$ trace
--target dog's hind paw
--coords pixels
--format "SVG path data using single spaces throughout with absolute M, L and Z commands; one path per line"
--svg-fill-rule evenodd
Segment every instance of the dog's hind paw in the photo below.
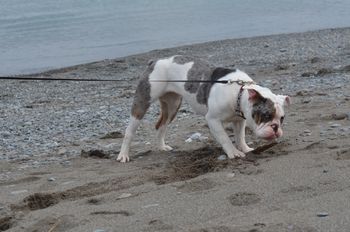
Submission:
M 130 160 L 128 155 L 124 154 L 122 154 L 120 153 L 117 158 L 117 162 L 118 161 L 122 163 L 130 162 L 128 161 Z

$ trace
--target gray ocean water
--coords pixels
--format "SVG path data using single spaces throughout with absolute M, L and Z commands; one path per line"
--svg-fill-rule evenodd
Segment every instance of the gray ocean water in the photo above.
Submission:
M 0 0 L 0 75 L 30 73 L 109 58 L 114 58 L 161 48 L 215 40 L 294 32 L 300 32 L 318 29 L 350 26 L 350 0 L 215 0 L 72 0 Z

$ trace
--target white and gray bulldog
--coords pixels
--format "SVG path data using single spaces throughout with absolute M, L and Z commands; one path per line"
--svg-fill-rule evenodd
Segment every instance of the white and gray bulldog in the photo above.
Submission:
M 183 98 L 189 103 L 195 112 L 205 117 L 212 134 L 223 149 L 229 158 L 244 157 L 246 153 L 253 150 L 245 142 L 245 128 L 247 124 L 258 137 L 267 140 L 272 140 L 283 135 L 281 127 L 285 115 L 283 105 L 290 105 L 290 98 L 286 96 L 273 94 L 269 89 L 256 85 L 247 74 L 239 70 L 223 68 L 215 68 L 201 60 L 186 56 L 174 56 L 169 58 L 149 62 L 148 66 L 140 80 L 135 95 L 131 111 L 130 122 L 125 132 L 125 136 L 117 160 L 121 162 L 128 162 L 131 142 L 140 123 L 151 103 L 159 99 L 161 110 L 160 117 L 155 127 L 158 131 L 157 136 L 159 149 L 168 151 L 173 149 L 164 142 L 167 125 L 174 119 L 181 104 Z M 235 147 L 230 139 L 223 126 L 223 122 L 232 122 L 235 135 Z M 215 83 L 215 81 L 227 81 L 227 84 Z M 194 82 L 198 80 L 203 80 L 208 82 Z

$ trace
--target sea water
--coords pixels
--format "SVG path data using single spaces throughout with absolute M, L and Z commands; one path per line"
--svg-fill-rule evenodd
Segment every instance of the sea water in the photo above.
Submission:
M 0 75 L 30 73 L 110 58 L 115 58 L 156 49 L 215 40 L 294 32 L 300 32 L 318 29 L 350 26 L 350 0 L 214 0 L 42 0 L 0 0 Z

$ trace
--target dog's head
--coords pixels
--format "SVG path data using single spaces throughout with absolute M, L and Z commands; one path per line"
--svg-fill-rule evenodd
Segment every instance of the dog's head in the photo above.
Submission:
M 272 93 L 269 89 L 256 85 L 248 85 L 243 88 L 248 90 L 248 111 L 246 117 L 248 126 L 253 130 L 257 137 L 267 140 L 272 140 L 279 137 L 283 136 L 282 125 L 285 117 L 284 106 L 290 105 L 290 97 L 282 95 L 276 95 Z

